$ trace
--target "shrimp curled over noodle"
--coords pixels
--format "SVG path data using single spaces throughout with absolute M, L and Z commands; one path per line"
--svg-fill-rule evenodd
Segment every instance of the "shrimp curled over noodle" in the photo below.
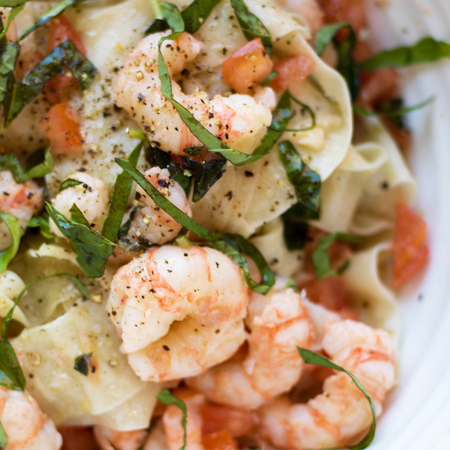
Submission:
M 306 309 L 303 305 L 301 297 L 290 288 L 285 288 L 287 279 L 277 278 L 276 284 L 266 296 L 255 293 L 251 295 L 246 323 L 251 332 L 248 341 L 249 349 L 248 356 L 243 362 L 231 360 L 212 368 L 197 377 L 186 381 L 190 386 L 204 393 L 207 397 L 215 402 L 243 408 L 254 409 L 284 392 L 289 391 L 299 379 L 303 363 L 298 354 L 296 347 L 311 348 L 314 336 L 313 328 Z
M 5 450 L 59 450 L 62 445 L 62 438 L 56 429 L 54 423 L 42 412 L 37 403 L 27 392 L 15 391 L 0 387 L 0 421 L 8 437 L 8 441 Z
M 229 358 L 245 340 L 246 335 L 243 324 L 248 300 L 248 291 L 237 264 L 225 255 L 213 249 L 194 246 L 185 249 L 175 246 L 166 245 L 146 252 L 118 270 L 114 276 L 106 308 L 111 319 L 116 326 L 123 340 L 122 350 L 128 354 L 129 363 L 138 376 L 145 381 L 164 381 L 197 375 L 212 366 Z
M 345 373 L 340 372 L 326 379 L 323 388 L 324 392 L 311 400 L 306 404 L 292 404 L 287 397 L 281 397 L 263 407 L 260 412 L 264 433 L 269 436 L 276 446 L 298 449 L 311 448 L 328 448 L 344 445 L 352 438 L 357 436 L 369 427 L 372 417 L 370 406 L 364 395 Z M 330 356 L 335 363 L 345 368 L 358 378 L 374 401 L 379 415 L 381 411 L 381 404 L 387 391 L 393 386 L 395 377 L 394 356 L 395 352 L 391 338 L 385 331 L 373 329 L 361 323 L 348 320 L 327 322 L 322 342 L 324 351 Z
M 116 104 L 130 113 L 150 140 L 162 150 L 176 154 L 184 154 L 184 148 L 203 145 L 189 130 L 180 117 L 178 113 L 161 92 L 158 68 L 158 41 L 169 33 L 154 33 L 140 41 L 138 45 L 125 60 L 122 69 L 118 72 L 116 82 L 113 89 L 113 96 Z M 173 98 L 189 110 L 200 123 L 215 136 L 235 149 L 247 153 L 251 152 L 258 145 L 271 121 L 271 112 L 266 106 L 259 104 L 249 95 L 232 95 L 226 98 L 218 95 L 209 100 L 206 93 L 197 90 L 193 95 L 185 95 L 178 84 L 172 81 Z M 167 40 L 162 45 L 161 50 L 171 76 L 181 72 L 187 63 L 192 62 L 204 45 L 187 33 L 183 33 L 176 41 Z

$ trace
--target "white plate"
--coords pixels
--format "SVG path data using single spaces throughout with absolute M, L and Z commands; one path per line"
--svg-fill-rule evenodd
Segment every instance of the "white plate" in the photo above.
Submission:
M 400 386 L 390 397 L 385 413 L 380 420 L 376 439 L 370 448 L 376 450 L 450 450 L 450 59 L 437 64 L 405 70 L 404 97 L 408 106 L 417 104 L 435 94 L 437 100 L 424 110 L 410 114 L 410 124 L 414 131 L 415 143 L 411 161 L 419 186 L 417 205 L 426 218 L 429 228 L 431 262 L 423 279 L 403 293 L 400 303 L 402 319 L 402 341 L 400 358 L 401 370 Z M 378 49 L 410 44 L 427 35 L 450 42 L 450 0 L 367 0 L 373 42 Z M 384 7 L 376 6 L 384 3 L 391 3 Z

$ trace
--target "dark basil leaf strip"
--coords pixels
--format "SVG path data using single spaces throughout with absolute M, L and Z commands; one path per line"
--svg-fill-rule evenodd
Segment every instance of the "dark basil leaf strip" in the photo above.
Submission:
M 185 450 L 187 445 L 187 409 L 186 405 L 184 401 L 176 397 L 171 393 L 169 389 L 165 388 L 155 397 L 163 404 L 166 405 L 173 405 L 179 408 L 182 412 L 181 425 L 183 429 L 184 433 L 183 442 L 183 446 L 178 450 Z
M 0 61 L 0 105 L 9 105 L 14 94 L 14 86 L 15 82 L 14 73 L 15 66 L 20 53 L 20 46 L 15 42 L 8 42 L 3 45 Z
M 11 9 L 7 17 L 4 29 L 3 30 L 0 34 L 0 39 L 2 39 L 5 37 L 11 23 L 14 19 L 23 9 L 25 5 L 23 4 L 22 4 Z
M 326 47 L 335 37 L 338 32 L 342 29 L 346 28 L 350 29 L 351 25 L 344 23 L 338 23 L 334 24 L 328 25 L 322 27 L 317 31 L 315 39 L 315 51 L 320 57 L 324 51 Z
M 182 17 L 185 25 L 185 29 L 188 33 L 192 34 L 198 31 L 209 16 L 216 5 L 220 3 L 220 0 L 195 0 L 186 8 L 181 12 Z
M 88 376 L 89 372 L 89 368 L 93 354 L 89 353 L 90 354 L 82 354 L 77 357 L 76 358 L 74 364 L 74 370 L 78 371 L 80 373 L 85 376 Z
M 351 26 L 348 27 L 349 32 L 348 36 L 342 40 L 334 40 L 338 57 L 337 71 L 343 76 L 347 83 L 350 93 L 352 101 L 355 101 L 359 94 L 361 81 L 360 78 L 360 70 L 356 62 L 353 57 L 352 53 L 356 46 L 357 40 L 356 34 Z
M 51 231 L 48 217 L 38 216 L 33 216 L 28 223 L 26 227 L 27 229 L 30 228 L 39 228 L 39 230 L 41 234 L 44 238 L 50 239 L 54 239 L 56 237 L 55 236 Z
M 1 423 L 0 424 L 0 448 L 3 449 L 6 447 L 8 441 L 8 437 Z
M 300 106 L 303 110 L 307 112 L 311 119 L 311 126 L 298 129 L 290 129 L 286 128 L 285 131 L 288 132 L 299 132 L 308 131 L 314 129 L 316 126 L 316 119 L 314 111 L 306 104 L 302 102 L 296 98 L 294 96 L 290 95 L 290 99 L 292 100 Z
M 109 212 L 104 222 L 102 230 L 102 236 L 112 242 L 116 242 L 121 225 L 122 220 L 126 210 L 128 201 L 133 184 L 133 180 L 125 171 L 118 175 L 116 180 L 111 198 Z M 140 142 L 130 154 L 128 160 L 135 168 L 136 166 L 143 146 L 143 142 Z
M 78 185 L 83 184 L 83 182 L 81 181 L 69 178 L 65 180 L 60 184 L 60 186 L 57 192 L 61 192 L 66 189 L 74 187 Z
M 78 82 L 81 88 L 85 89 L 89 87 L 93 80 L 97 70 L 87 58 L 77 50 L 72 41 L 66 40 L 53 49 L 51 53 L 34 66 L 17 84 L 12 102 L 5 115 L 5 124 L 10 123 L 22 110 L 27 105 L 40 93 L 50 80 L 64 68 L 67 68 Z
M 304 162 L 292 143 L 288 141 L 284 141 L 279 144 L 279 153 L 280 159 L 291 183 L 294 187 L 298 201 L 303 205 L 314 212 L 318 214 L 320 207 L 321 179 L 320 175 L 308 167 Z
M 70 209 L 71 217 L 74 221 L 81 225 L 83 225 L 89 228 L 90 228 L 90 224 L 89 223 L 78 206 L 74 203 Z
M 47 23 L 53 18 L 61 14 L 67 9 L 83 0 L 64 0 L 57 4 L 44 13 L 39 19 L 22 32 L 17 41 L 18 42 L 24 39 L 38 28 L 39 28 Z
M 23 5 L 29 1 L 30 0 L 1 0 L 0 3 L 0 7 L 10 7 L 12 8 L 17 7 Z
M 435 100 L 436 96 L 433 96 L 425 101 L 417 105 L 410 107 L 401 107 L 396 109 L 379 111 L 381 110 L 371 111 L 363 108 L 353 104 L 353 111 L 358 115 L 367 117 L 371 116 L 388 117 L 398 117 L 423 108 L 427 106 Z
M 306 364 L 311 364 L 329 368 L 345 373 L 349 376 L 358 388 L 364 395 L 369 402 L 373 418 L 371 426 L 365 437 L 357 444 L 351 446 L 347 445 L 330 449 L 320 449 L 323 450 L 364 450 L 372 443 L 376 430 L 376 418 L 377 416 L 376 407 L 372 399 L 360 381 L 350 372 L 321 355 L 309 350 L 298 347 L 296 347 L 301 357 Z M 313 450 L 311 449 L 304 449 L 307 450 Z
M 24 167 L 22 167 L 16 155 L 0 155 L 0 171 L 10 171 L 14 178 L 15 182 L 19 184 L 24 183 L 34 178 L 39 178 L 51 173 L 54 167 L 54 159 L 49 149 L 47 148 L 38 150 L 29 156 L 24 162 Z
M 352 243 L 357 243 L 361 240 L 357 237 L 341 233 L 332 233 L 320 239 L 316 247 L 311 256 L 312 261 L 315 274 L 318 280 L 325 278 L 339 275 L 349 266 L 347 261 L 342 267 L 337 270 L 332 269 L 327 252 L 329 248 L 335 240 L 340 240 Z
M 21 230 L 19 219 L 12 215 L 3 211 L 0 211 L 0 218 L 4 223 L 7 227 L 11 234 L 12 238 L 12 242 L 10 246 L 6 249 L 0 252 L 0 272 L 5 271 L 10 261 L 14 258 L 17 253 L 20 244 Z
M 259 37 L 270 57 L 272 56 L 272 41 L 270 33 L 259 18 L 250 12 L 244 0 L 231 0 L 231 5 L 233 8 L 243 33 L 247 40 L 251 41 Z
M 225 253 L 237 262 L 243 271 L 247 283 L 250 288 L 256 292 L 263 294 L 267 293 L 273 285 L 275 281 L 274 276 L 265 260 L 258 250 L 241 236 L 224 233 L 213 233 L 204 227 L 198 224 L 164 197 L 141 173 L 128 162 L 120 159 L 116 159 L 116 163 L 123 169 L 141 186 L 157 205 L 184 227 L 202 239 L 208 242 L 208 245 Z M 262 279 L 262 283 L 257 283 L 252 280 L 249 273 L 247 264 L 240 252 L 247 254 L 256 264 L 261 275 Z
M 66 217 L 55 209 L 48 203 L 46 203 L 46 209 L 50 217 L 64 236 L 69 240 L 69 244 L 73 250 L 77 255 L 77 261 L 80 266 L 89 277 L 96 278 L 103 276 L 104 272 L 104 267 L 109 257 L 114 251 L 115 245 L 88 227 L 77 222 L 76 220 Z
M 384 68 L 400 68 L 423 63 L 430 63 L 438 61 L 445 58 L 450 58 L 450 43 L 436 40 L 431 37 L 426 37 L 411 46 L 405 46 L 379 52 L 358 65 L 361 71 L 372 71 Z

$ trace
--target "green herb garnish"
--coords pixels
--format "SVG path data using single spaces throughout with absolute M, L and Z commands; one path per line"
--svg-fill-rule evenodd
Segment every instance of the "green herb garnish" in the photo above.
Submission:
M 26 227 L 27 229 L 30 228 L 39 228 L 40 234 L 45 238 L 49 239 L 53 239 L 56 237 L 55 236 L 51 231 L 48 217 L 45 217 L 41 215 L 37 216 L 33 216 L 28 223 Z
M 183 442 L 183 446 L 178 450 L 185 450 L 187 445 L 187 409 L 186 405 L 184 401 L 176 397 L 171 393 L 169 389 L 165 388 L 155 397 L 163 404 L 166 405 L 173 405 L 179 408 L 182 412 L 181 425 L 183 429 L 184 433 Z
M 19 220 L 14 216 L 10 214 L 0 210 L 0 219 L 4 222 L 11 234 L 12 238 L 12 242 L 10 246 L 6 249 L 0 252 L 0 272 L 3 272 L 7 267 L 10 261 L 14 258 L 17 253 L 20 243 L 20 237 L 21 233 Z
M 272 41 L 270 33 L 259 18 L 250 12 L 244 0 L 231 0 L 231 5 L 233 8 L 243 33 L 247 40 L 251 41 L 259 37 L 264 46 L 270 57 L 272 57 Z
M 116 163 L 126 171 L 144 190 L 153 200 L 156 204 L 185 228 L 198 236 L 198 237 L 207 241 L 207 245 L 224 253 L 235 261 L 240 266 L 247 284 L 254 291 L 261 294 L 266 294 L 274 284 L 275 280 L 274 276 L 269 266 L 257 248 L 247 241 L 241 236 L 237 234 L 219 233 L 213 233 L 204 227 L 198 224 L 164 197 L 141 173 L 128 162 L 120 159 L 116 159 Z M 261 275 L 262 280 L 261 283 L 257 283 L 251 278 L 246 260 L 241 253 L 243 253 L 250 257 L 255 263 Z
M 59 189 L 58 188 L 58 193 L 63 191 L 63 190 L 77 186 L 84 183 L 81 181 L 70 178 L 68 178 L 61 183 Z
M 88 376 L 89 372 L 89 370 L 93 355 L 92 351 L 91 353 L 87 354 L 82 354 L 75 358 L 74 366 L 74 370 L 78 371 L 80 373 L 85 376 Z
M 332 233 L 320 239 L 311 256 L 315 274 L 317 279 L 318 280 L 342 274 L 349 266 L 349 261 L 346 262 L 337 270 L 332 269 L 327 252 L 328 250 L 335 240 L 339 240 L 352 243 L 357 243 L 361 240 L 357 237 L 342 233 Z
M 321 355 L 309 350 L 298 347 L 296 347 L 301 357 L 306 364 L 312 364 L 333 369 L 347 374 L 352 380 L 358 388 L 364 395 L 369 402 L 373 418 L 371 426 L 366 436 L 358 444 L 350 446 L 348 445 L 337 447 L 330 449 L 320 449 L 323 450 L 365 450 L 371 443 L 375 435 L 376 427 L 376 418 L 377 416 L 376 407 L 372 399 L 360 381 L 350 372 Z M 307 450 L 313 450 L 311 449 L 304 449 Z

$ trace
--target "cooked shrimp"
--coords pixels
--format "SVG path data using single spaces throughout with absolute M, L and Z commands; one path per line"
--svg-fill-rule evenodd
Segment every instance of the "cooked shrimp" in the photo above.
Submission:
M 243 362 L 231 360 L 213 368 L 195 378 L 186 381 L 190 386 L 204 393 L 210 399 L 216 402 L 243 408 L 254 409 L 284 392 L 289 391 L 299 379 L 303 363 L 298 356 L 297 346 L 310 348 L 313 341 L 314 333 L 307 311 L 303 305 L 301 297 L 290 288 L 285 288 L 287 279 L 277 278 L 276 284 L 266 296 L 255 293 L 251 295 L 246 322 L 251 334 L 248 340 L 249 350 L 248 355 Z
M 9 171 L 4 171 L 0 173 L 0 210 L 14 216 L 19 220 L 21 229 L 21 236 L 25 232 L 26 226 L 33 215 L 38 213 L 41 209 L 43 205 L 43 189 L 39 187 L 34 181 L 29 181 L 18 185 Z M 6 225 L 2 221 L 0 224 L 0 250 L 4 250 L 12 244 L 12 237 Z
M 168 445 L 166 436 L 164 431 L 163 424 L 161 420 L 159 420 L 154 427 L 152 423 L 152 427 L 148 437 L 142 450 L 170 450 Z
M 62 445 L 62 438 L 56 429 L 53 421 L 48 418 L 44 415 L 36 401 L 27 392 L 15 391 L 0 387 L 0 421 L 8 437 L 8 441 L 5 450 L 59 450 Z
M 202 424 L 201 409 L 205 402 L 205 396 L 201 394 L 196 394 L 188 396 L 179 396 L 185 402 L 187 410 L 187 424 L 186 428 L 187 442 L 186 450 L 203 450 L 202 439 Z M 169 405 L 163 416 L 163 422 L 168 445 L 170 450 L 179 450 L 183 445 L 184 431 L 181 425 L 182 412 L 176 405 Z
M 129 112 L 152 142 L 162 150 L 176 154 L 184 154 L 183 150 L 189 147 L 203 145 L 188 129 L 173 106 L 169 103 L 160 91 L 161 86 L 158 74 L 158 41 L 169 33 L 155 33 L 143 39 L 124 62 L 123 67 L 118 73 L 113 93 L 116 104 Z M 202 125 L 221 140 L 237 150 L 249 153 L 258 145 L 271 121 L 271 111 L 248 95 L 232 95 L 226 98 L 216 95 L 211 101 L 205 92 L 197 91 L 192 95 L 185 95 L 178 84 L 172 81 L 173 98 L 187 108 Z M 164 41 L 162 52 L 171 76 L 182 71 L 187 63 L 193 60 L 202 49 L 203 44 L 184 32 L 176 41 Z
M 243 320 L 248 302 L 248 291 L 238 266 L 225 255 L 213 249 L 194 246 L 185 249 L 167 245 L 146 252 L 118 270 L 113 278 L 109 299 L 106 306 L 109 316 L 116 326 L 123 340 L 122 350 L 127 353 L 130 365 L 144 381 L 163 381 L 198 375 L 208 368 L 229 358 L 245 340 Z
M 77 205 L 91 226 L 91 229 L 100 231 L 109 207 L 109 195 L 103 181 L 85 173 L 78 172 L 68 178 L 82 182 L 82 184 L 67 188 L 60 192 L 53 201 L 53 205 L 55 209 L 67 217 L 71 216 L 70 210 L 74 203 Z M 50 221 L 51 230 L 57 235 L 61 237 L 63 236 L 53 221 Z
M 94 435 L 98 443 L 102 450 L 138 450 L 141 446 L 144 440 L 147 435 L 147 431 L 143 430 L 121 431 L 102 426 L 94 426 Z
M 139 203 L 129 231 L 128 236 L 133 240 L 155 244 L 163 244 L 171 240 L 177 236 L 182 227 L 179 223 L 160 208 L 155 203 L 145 192 L 139 185 L 136 190 L 140 195 Z M 177 207 L 190 217 L 192 213 L 184 191 L 178 183 L 170 178 L 169 170 L 155 167 L 145 172 L 145 176 L 152 184 L 156 188 Z
M 269 436 L 276 446 L 298 449 L 311 448 L 326 448 L 344 445 L 352 438 L 357 436 L 369 427 L 372 419 L 372 413 L 367 399 L 346 374 L 340 372 L 327 378 L 324 384 L 324 392 L 311 400 L 306 404 L 292 404 L 287 397 L 281 397 L 270 404 L 264 406 L 261 411 L 261 416 L 264 432 Z M 381 404 L 387 391 L 394 385 L 394 350 L 392 340 L 385 331 L 373 329 L 361 323 L 348 320 L 342 321 L 330 321 L 325 326 L 325 332 L 322 342 L 324 350 L 335 363 L 347 369 L 359 379 L 371 396 L 377 408 L 378 415 L 381 411 Z

